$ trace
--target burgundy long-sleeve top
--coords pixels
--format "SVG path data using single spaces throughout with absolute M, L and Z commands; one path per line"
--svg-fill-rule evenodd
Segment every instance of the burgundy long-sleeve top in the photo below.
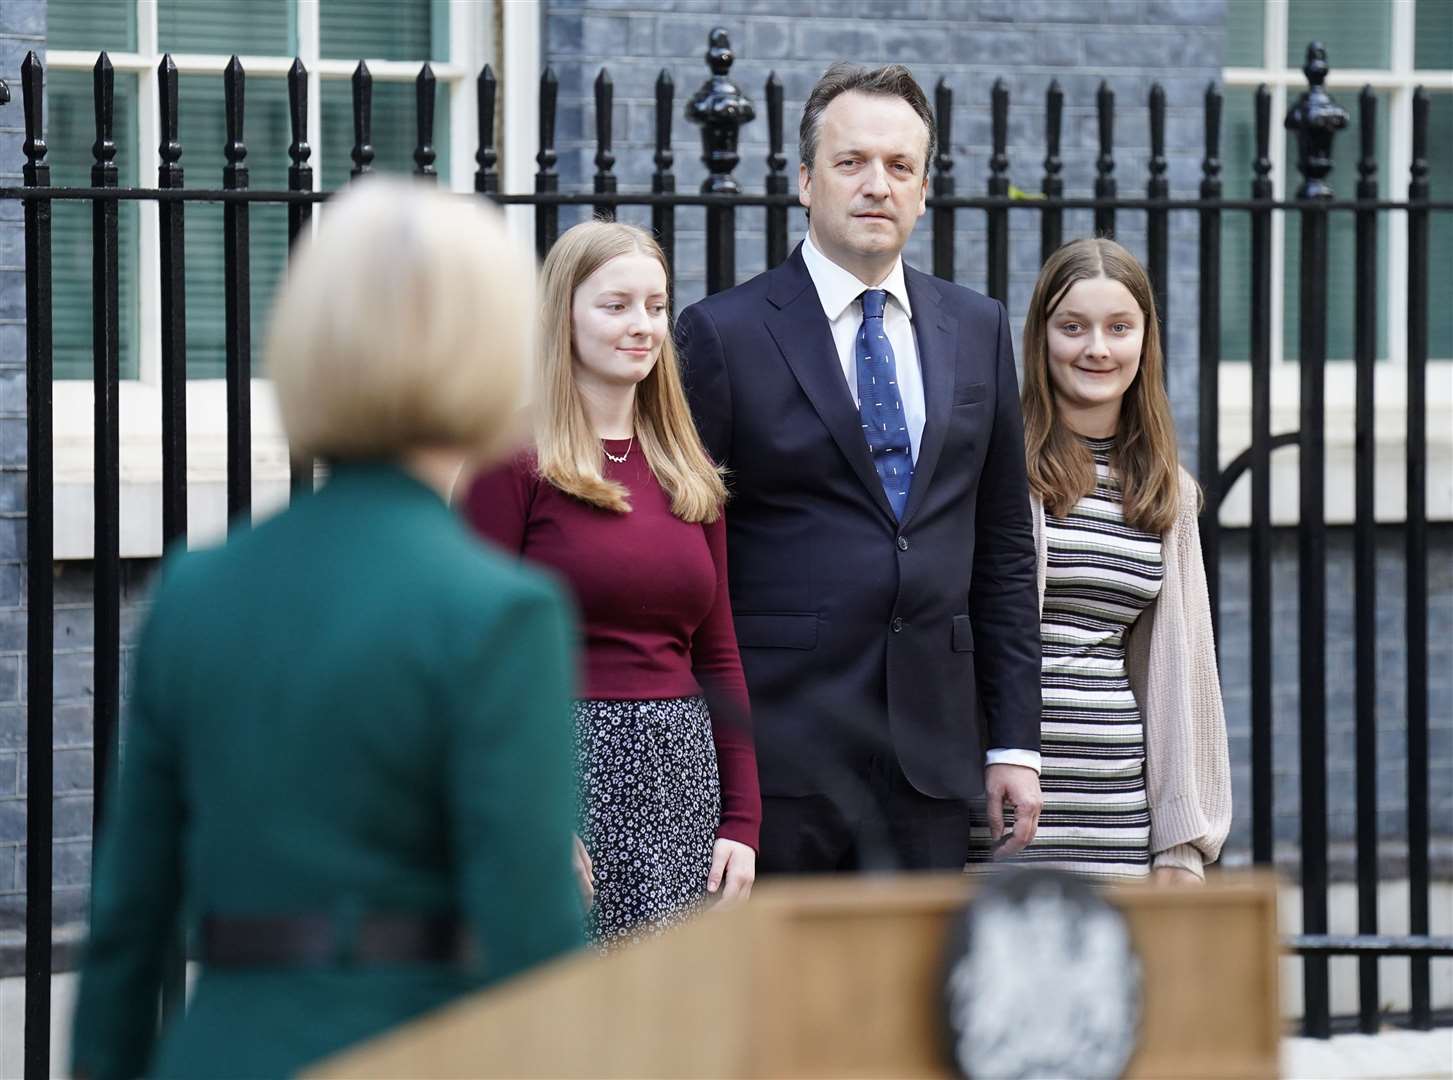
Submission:
M 728 591 L 724 519 L 706 525 L 684 522 L 671 513 L 670 498 L 646 463 L 640 444 L 606 439 L 606 448 L 617 457 L 629 450 L 626 462 L 605 461 L 605 477 L 626 486 L 632 509 L 623 514 L 595 507 L 560 491 L 537 475 L 533 453 L 524 453 L 474 478 L 462 503 L 467 518 L 482 536 L 559 575 L 571 588 L 582 617 L 585 697 L 595 699 L 663 699 L 703 694 L 710 710 L 721 784 L 722 817 L 717 836 L 758 847 L 761 806 L 747 692 L 734 631 Z

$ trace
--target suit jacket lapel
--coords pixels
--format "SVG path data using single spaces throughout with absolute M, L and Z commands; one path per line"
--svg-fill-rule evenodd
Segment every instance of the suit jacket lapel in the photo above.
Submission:
M 932 278 L 905 266 L 905 280 L 914 315 L 913 320 L 925 398 L 925 424 L 903 520 L 908 522 L 923 501 L 942 451 L 951 415 L 952 397 L 958 346 L 958 323 L 943 310 L 938 289 Z
M 798 382 L 845 458 L 879 509 L 892 520 L 893 515 L 862 433 L 860 414 L 844 379 L 830 327 L 798 247 L 786 263 L 774 271 L 767 298 L 775 310 L 769 312 L 765 324 Z

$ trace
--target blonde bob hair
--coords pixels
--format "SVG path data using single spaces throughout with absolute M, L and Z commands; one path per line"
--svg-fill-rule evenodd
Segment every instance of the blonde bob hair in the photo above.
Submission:
M 1061 517 L 1094 488 L 1095 472 L 1091 452 L 1059 416 L 1050 374 L 1047 327 L 1055 311 L 1076 282 L 1104 277 L 1126 286 L 1140 310 L 1145 326 L 1138 373 L 1122 399 L 1111 465 L 1121 483 L 1125 520 L 1134 528 L 1163 535 L 1174 523 L 1179 508 L 1180 482 L 1177 441 L 1163 375 L 1164 361 L 1152 288 L 1143 267 L 1127 249 L 1107 238 L 1086 238 L 1067 243 L 1052 254 L 1042 267 L 1031 299 L 1023 337 L 1024 384 L 1021 398 L 1030 489 L 1050 512 Z
M 373 177 L 357 183 L 322 207 L 317 235 L 302 241 L 276 299 L 266 345 L 266 367 L 275 387 L 283 424 L 294 456 L 346 460 L 395 457 L 410 449 L 445 448 L 462 451 L 474 462 L 485 464 L 507 453 L 534 340 L 532 320 L 519 315 L 533 302 L 534 260 L 510 237 L 501 214 L 474 197 L 452 195 L 414 181 Z
M 541 477 L 560 490 L 593 505 L 623 514 L 631 509 L 625 486 L 603 477 L 603 446 L 587 417 L 576 380 L 573 341 L 573 303 L 577 288 L 608 261 L 622 255 L 640 254 L 656 260 L 671 278 L 664 254 L 653 238 L 640 228 L 616 222 L 589 221 L 567 230 L 552 248 L 542 267 L 542 320 L 534 428 L 537 467 Z M 634 435 L 652 472 L 671 500 L 673 514 L 685 522 L 702 523 L 716 521 L 727 496 L 721 473 L 704 449 L 688 408 L 678 358 L 668 332 L 652 370 L 636 387 Z

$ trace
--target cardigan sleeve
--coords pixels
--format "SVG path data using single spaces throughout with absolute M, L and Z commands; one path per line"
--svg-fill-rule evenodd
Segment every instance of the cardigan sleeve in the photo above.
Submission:
M 758 849 L 762 811 L 749 701 L 733 625 L 727 575 L 727 555 L 724 517 L 719 516 L 717 521 L 703 526 L 716 572 L 716 592 L 712 609 L 692 636 L 692 667 L 709 707 L 720 773 L 722 812 L 717 838 L 733 840 Z
M 1231 823 L 1231 791 L 1227 737 L 1197 518 L 1199 492 L 1193 480 L 1182 470 L 1182 503 L 1173 527 L 1164 537 L 1166 574 L 1160 597 L 1135 624 L 1127 639 L 1127 660 L 1132 686 L 1145 716 L 1151 801 L 1153 865 L 1182 867 L 1199 875 L 1203 865 L 1217 859 Z
M 1184 499 L 1177 525 L 1177 544 L 1181 579 L 1190 707 L 1192 763 L 1199 805 L 1208 825 L 1207 832 L 1192 842 L 1208 862 L 1215 861 L 1228 834 L 1233 816 L 1228 742 L 1207 583 L 1196 513 L 1200 492 L 1186 476 L 1182 478 L 1190 483 L 1190 497 Z

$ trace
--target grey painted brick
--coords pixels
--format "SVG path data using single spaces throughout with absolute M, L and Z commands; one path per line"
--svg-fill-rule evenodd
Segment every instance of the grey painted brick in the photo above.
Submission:
M 22 269 L 0 270 L 0 319 L 21 320 L 25 319 L 24 273 Z
M 743 54 L 759 60 L 764 59 L 785 58 L 792 55 L 792 22 L 775 19 L 761 19 L 752 21 L 748 28 Z
M 0 564 L 0 607 L 13 607 L 23 603 L 24 577 L 22 567 L 18 564 Z
M 573 11 L 561 12 L 552 10 L 546 15 L 545 26 L 545 49 L 551 58 L 576 56 L 583 52 L 584 34 L 583 19 Z
M 81 839 L 88 839 L 91 835 L 91 829 L 93 798 L 89 795 L 60 796 L 53 800 L 53 836 L 56 841 Z
M 55 701 L 60 702 L 85 698 L 93 692 L 94 680 L 94 655 L 89 652 L 56 652 L 54 660 Z
M 26 410 L 26 377 L 23 369 L 14 369 L 0 372 L 0 417 L 24 417 Z
M 700 65 L 698 69 L 703 77 L 708 73 L 704 58 L 711 31 L 719 26 L 726 29 L 734 49 L 739 51 L 744 40 L 745 21 L 740 17 L 725 18 L 718 14 L 710 15 L 678 14 L 658 16 L 656 32 L 659 52 L 662 57 L 690 58 Z
M 53 742 L 56 749 L 85 748 L 90 745 L 92 738 L 92 701 L 56 705 L 53 710 Z
M 17 35 L 42 36 L 46 33 L 46 0 L 6 0 L 4 22 L 7 32 Z
M 93 755 L 91 749 L 59 749 L 54 752 L 54 788 L 56 793 L 91 791 L 93 787 Z
M 19 788 L 19 754 L 14 752 L 0 753 L 0 797 L 17 795 Z
M 8 469 L 23 469 L 26 465 L 28 454 L 26 421 L 22 418 L 0 418 L 0 465 Z
M 23 705 L 11 702 L 0 704 L 0 751 L 16 751 L 25 747 L 27 741 L 26 728 L 26 711 Z
M 0 798 L 0 844 L 24 841 L 26 836 L 26 801 L 20 798 Z
M 56 842 L 53 848 L 52 882 L 58 888 L 73 886 L 89 886 L 91 866 L 91 845 L 89 840 L 81 841 Z
M 0 895 L 19 893 L 23 888 L 23 883 L 17 878 L 18 845 L 0 845 Z
M 25 362 L 25 333 L 24 324 L 20 322 L 0 324 L 0 367 L 14 368 L 23 366 Z
M 0 518 L 0 563 L 17 561 L 25 558 L 26 545 L 25 522 L 22 518 Z M 0 651 L 7 649 L 3 633 L 0 631 Z M 13 424 L 17 422 L 0 420 L 0 429 L 6 424 Z
M 656 22 L 653 17 L 646 15 L 632 15 L 629 21 L 629 51 L 632 56 L 650 56 L 656 52 Z
M 0 656 L 0 703 L 6 703 L 19 701 L 20 675 L 22 664 L 21 658 L 17 656 Z
M 793 55 L 799 58 L 814 58 L 827 63 L 842 59 L 862 60 L 875 52 L 876 28 L 856 22 L 802 20 L 793 25 Z

